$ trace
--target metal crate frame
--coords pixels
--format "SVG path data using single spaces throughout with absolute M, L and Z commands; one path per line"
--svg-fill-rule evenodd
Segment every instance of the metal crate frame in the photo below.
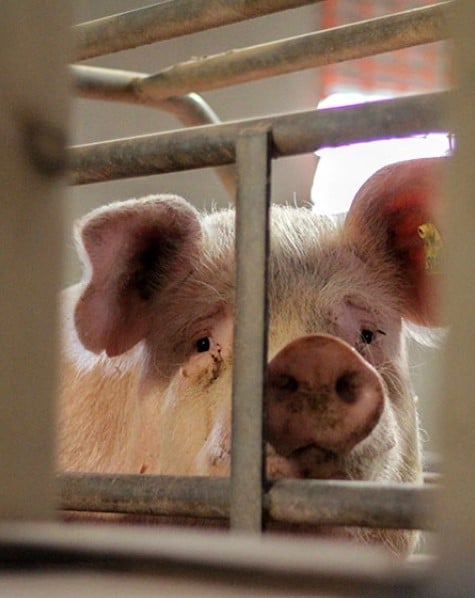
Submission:
M 256 347 L 252 359 L 256 376 L 262 376 L 265 351 L 265 286 L 261 285 L 258 299 L 254 301 L 242 301 L 246 294 L 246 285 L 259 277 L 263 281 L 262 271 L 266 264 L 267 228 L 267 210 L 269 203 L 269 173 L 271 158 L 313 151 L 322 145 L 336 145 L 388 136 L 398 136 L 449 129 L 446 115 L 449 98 L 447 94 L 430 94 L 425 96 L 406 98 L 374 103 L 370 109 L 366 106 L 306 113 L 228 124 L 206 126 L 191 130 L 160 134 L 73 148 L 71 152 L 74 182 L 78 183 L 192 168 L 237 163 L 238 169 L 237 219 L 238 223 L 237 236 L 245 240 L 243 251 L 238 240 L 237 263 L 241 281 L 237 290 L 237 324 L 235 346 L 235 369 L 251 367 L 246 362 L 246 353 L 239 350 L 246 333 L 239 323 L 239 319 L 262 323 L 263 343 Z M 307 481 L 285 480 L 277 482 L 264 494 L 263 489 L 262 463 L 255 456 L 262 452 L 261 388 L 247 388 L 245 376 L 235 376 L 234 396 L 240 396 L 236 420 L 233 424 L 233 471 L 230 486 L 218 488 L 216 513 L 220 516 L 230 515 L 232 524 L 236 529 L 258 531 L 262 524 L 262 513 L 265 508 L 274 518 L 290 519 L 295 497 L 306 493 L 308 504 L 315 501 L 318 506 L 308 520 L 319 521 L 329 507 L 321 507 L 324 492 L 329 490 L 331 502 L 338 492 L 353 492 L 353 496 L 364 503 L 357 484 L 330 484 Z M 456 54 L 458 62 L 460 90 L 454 102 L 457 106 L 455 122 L 460 158 L 456 160 L 451 179 L 452 189 L 456 189 L 458 201 L 454 203 L 454 249 L 450 249 L 451 266 L 456 265 L 460 245 L 468 240 L 463 225 L 469 211 L 470 185 L 469 178 L 470 156 L 473 152 L 473 118 L 470 102 L 473 92 L 473 82 L 470 76 L 473 72 L 474 50 L 463 43 L 470 40 L 467 24 L 475 13 L 468 3 L 459 2 L 455 11 L 452 2 L 410 12 L 427 17 L 430 24 L 434 18 L 438 26 L 435 38 L 427 39 L 425 30 L 420 38 L 412 39 L 407 44 L 423 43 L 446 37 L 449 30 L 447 24 L 447 10 L 454 11 L 456 25 Z M 448 533 L 446 546 L 442 546 L 440 575 L 433 574 L 438 583 L 432 587 L 433 595 L 466 595 L 462 593 L 443 594 L 441 588 L 457 588 L 457 592 L 474 589 L 470 550 L 473 546 L 472 524 L 467 519 L 470 509 L 470 500 L 474 497 L 474 489 L 465 483 L 463 496 L 457 490 L 469 465 L 475 465 L 475 453 L 466 442 L 466 463 L 460 465 L 457 451 L 449 446 L 446 455 L 449 482 L 442 501 L 449 514 L 441 526 Z M 28 527 L 2 524 L 0 528 L 0 545 L 3 553 L 20 559 L 18 550 L 27 547 L 34 553 L 37 560 L 61 560 L 57 553 L 70 555 L 73 560 L 86 552 L 93 561 L 98 556 L 87 541 L 82 545 L 68 537 L 65 543 L 56 538 L 54 529 L 32 526 Z M 422 505 L 434 500 L 432 489 L 397 488 L 382 489 L 381 504 L 387 504 L 391 492 L 408 491 L 403 495 L 415 501 L 404 524 L 408 527 L 425 527 L 430 524 L 431 508 L 427 509 Z M 432 581 L 422 580 L 405 571 L 403 575 L 393 572 L 363 583 L 367 592 L 391 591 L 398 595 L 407 590 L 406 595 L 415 595 Z M 457 354 L 459 340 L 467 345 L 466 317 L 471 332 L 470 305 L 465 296 L 457 295 L 448 303 L 456 322 L 449 344 L 449 357 Z M 464 406 L 464 417 L 448 411 L 460 430 L 467 430 L 473 419 L 468 416 L 470 404 L 460 380 L 448 370 L 445 387 L 461 410 Z M 62 170 L 62 160 L 52 161 L 50 150 L 57 147 L 48 135 L 44 136 L 41 128 L 40 140 L 50 140 L 44 159 L 43 143 L 33 160 L 33 169 L 57 183 L 57 176 Z M 67 502 L 68 493 L 75 483 L 76 492 L 83 492 L 85 485 L 93 483 L 93 476 L 64 476 L 61 480 L 63 501 L 70 508 L 76 508 L 79 503 Z M 174 481 L 184 487 L 176 495 L 180 500 L 192 493 L 191 487 L 204 488 L 198 500 L 204 504 L 203 496 L 213 491 L 216 480 L 189 480 L 189 487 L 183 479 Z M 164 84 L 165 91 L 160 91 L 162 76 L 138 78 L 153 87 L 153 101 L 162 102 L 178 89 Z M 326 576 L 320 571 L 310 574 L 307 569 L 304 574 L 297 572 L 295 579 L 319 579 L 326 586 L 323 580 L 332 578 L 333 587 L 342 586 L 334 571 Z M 470 352 L 466 351 L 461 364 L 464 385 L 475 381 Z M 455 268 L 449 283 L 468 289 L 471 280 L 468 273 L 460 268 Z M 260 269 L 248 269 L 247 246 L 254 248 L 260 255 Z M 260 220 L 263 232 L 258 239 L 248 237 L 247 224 L 256 218 Z M 23 505 L 17 514 L 12 508 L 12 518 L 35 518 L 34 510 Z M 39 508 L 40 518 L 50 511 L 52 503 L 47 490 L 43 508 Z M 244 433 L 254 452 L 244 450 L 239 436 Z M 162 163 L 156 158 L 158 151 L 163 155 L 173 156 L 171 163 Z M 150 483 L 169 489 L 166 479 L 151 479 Z M 343 566 L 339 573 L 345 580 L 345 567 L 350 570 L 350 561 L 342 557 Z M 384 520 L 388 526 L 401 525 L 401 512 L 396 519 Z M 111 481 L 107 476 L 98 476 L 95 481 L 102 487 Z M 340 518 L 341 524 L 349 524 L 347 514 L 330 516 Z M 254 410 L 252 430 L 248 430 L 250 410 Z M 373 525 L 367 520 L 357 518 L 351 523 Z M 186 1 L 174 0 L 173 7 L 186 6 Z M 181 94 L 201 87 L 189 87 L 179 88 Z M 133 95 L 113 98 L 114 92 L 110 98 L 131 101 Z M 349 133 L 345 125 L 350 118 L 354 129 Z M 1 510 L 8 517 L 9 509 L 0 501 Z M 127 492 L 128 484 L 134 476 L 122 479 Z M 51 403 L 47 391 L 43 398 L 45 406 Z M 199 158 L 200 150 L 206 147 L 206 159 Z M 183 508 L 190 515 L 195 511 L 188 505 Z M 356 582 L 352 590 L 364 592 Z M 11 298 L 7 296 L 1 304 L 9 305 Z M 382 520 L 377 516 L 374 525 L 380 526 Z M 287 500 L 290 505 L 287 511 L 282 507 Z M 64 88 L 54 92 L 64 96 Z M 400 501 L 400 494 L 393 497 L 394 502 Z M 207 111 L 203 119 L 212 119 Z M 242 484 L 246 484 L 246 492 L 241 492 Z M 288 2 L 287 6 L 305 3 Z M 353 581 L 359 576 L 353 571 Z M 64 15 L 57 21 L 64 23 Z M 51 437 L 47 429 L 44 437 Z M 24 288 L 30 288 L 23 279 Z M 78 68 L 76 75 L 83 76 Z M 389 18 L 397 22 L 397 16 Z M 161 501 L 165 495 L 159 492 Z M 369 487 L 362 485 L 365 492 Z M 161 558 L 155 553 L 156 561 Z M 288 492 L 294 496 L 288 499 Z M 107 173 L 104 164 L 108 164 Z

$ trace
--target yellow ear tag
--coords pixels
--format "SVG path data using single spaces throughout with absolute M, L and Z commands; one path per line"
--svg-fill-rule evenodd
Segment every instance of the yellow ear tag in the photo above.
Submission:
M 424 223 L 418 227 L 418 235 L 424 242 L 424 246 L 426 265 L 426 269 L 430 272 L 438 272 L 439 258 L 442 245 L 442 238 L 436 226 L 431 223 Z

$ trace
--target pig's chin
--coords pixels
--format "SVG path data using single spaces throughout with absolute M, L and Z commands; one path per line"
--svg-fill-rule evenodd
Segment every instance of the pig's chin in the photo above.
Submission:
M 298 449 L 285 457 L 278 454 L 270 447 L 266 460 L 268 478 L 278 478 L 283 477 L 303 479 L 349 479 L 350 476 L 346 473 L 344 459 L 334 452 L 322 448 L 314 444 L 309 445 Z
M 369 479 L 378 462 L 385 459 L 387 454 L 395 445 L 394 438 L 389 434 L 379 434 L 376 443 L 372 433 L 368 438 L 359 443 L 348 453 L 343 455 L 311 443 L 285 455 L 278 454 L 271 444 L 267 443 L 266 448 L 266 475 L 267 479 L 284 478 L 326 480 L 348 480 L 353 479 L 360 480 Z M 231 452 L 228 436 L 226 441 L 219 445 L 219 450 L 213 451 L 212 458 L 206 451 L 206 474 L 214 476 L 229 476 L 231 468 Z
M 268 478 L 278 478 L 283 477 L 303 479 L 342 480 L 348 480 L 352 479 L 361 480 L 370 479 L 373 473 L 386 462 L 391 452 L 396 446 L 396 440 L 393 434 L 389 433 L 384 426 L 378 425 L 372 434 L 359 443 L 349 452 L 345 454 L 339 454 L 312 443 L 284 455 L 278 454 L 271 445 L 267 444 L 266 467 Z

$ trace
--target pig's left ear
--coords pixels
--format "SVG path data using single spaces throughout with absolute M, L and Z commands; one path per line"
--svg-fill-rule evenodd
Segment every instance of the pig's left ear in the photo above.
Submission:
M 78 223 L 76 230 L 77 248 L 84 265 L 84 289 L 77 303 L 74 316 L 77 333 L 83 345 L 96 354 L 104 350 L 110 357 L 123 353 L 147 336 L 151 329 L 158 301 L 191 270 L 193 260 L 199 252 L 201 229 L 198 212 L 184 200 L 175 196 L 152 196 L 147 198 L 112 204 L 94 211 Z
M 345 229 L 351 243 L 366 262 L 371 263 L 389 273 L 391 286 L 397 285 L 403 301 L 404 316 L 415 323 L 425 325 L 439 325 L 438 310 L 438 277 L 441 240 L 435 203 L 441 190 L 444 167 L 447 158 L 426 158 L 401 162 L 384 167 L 367 180 L 355 196 L 345 222 Z

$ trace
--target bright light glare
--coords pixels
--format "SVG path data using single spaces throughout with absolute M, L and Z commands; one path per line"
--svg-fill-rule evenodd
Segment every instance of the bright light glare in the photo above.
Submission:
M 367 179 L 377 170 L 387 164 L 414 158 L 442 156 L 450 152 L 450 143 L 447 134 L 428 134 L 430 135 L 398 139 L 381 140 L 319 150 L 315 154 L 320 157 L 312 187 L 311 196 L 315 212 L 322 214 L 339 214 L 347 211 L 356 192 Z M 335 93 L 319 103 L 318 108 L 324 108 L 355 104 L 390 97 L 378 95 L 366 95 L 354 93 Z

